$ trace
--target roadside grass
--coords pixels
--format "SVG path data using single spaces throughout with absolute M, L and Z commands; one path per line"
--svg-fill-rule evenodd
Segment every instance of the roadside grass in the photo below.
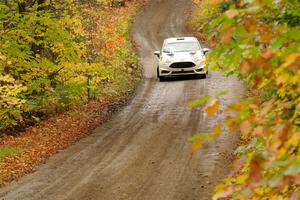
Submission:
M 0 147 L 0 162 L 2 162 L 7 156 L 11 156 L 19 153 L 23 151 L 23 149 L 18 147 Z

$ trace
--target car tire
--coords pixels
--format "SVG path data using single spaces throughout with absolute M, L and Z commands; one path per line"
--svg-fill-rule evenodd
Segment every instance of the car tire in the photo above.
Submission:
M 205 74 L 199 74 L 195 76 L 197 77 L 195 78 L 200 79 L 206 79 L 207 75 Z
M 160 83 L 161 82 L 165 81 L 165 77 L 160 76 L 159 79 Z
M 159 73 L 159 67 L 157 67 L 157 77 L 159 80 L 161 82 L 165 80 L 165 77 L 160 76 Z

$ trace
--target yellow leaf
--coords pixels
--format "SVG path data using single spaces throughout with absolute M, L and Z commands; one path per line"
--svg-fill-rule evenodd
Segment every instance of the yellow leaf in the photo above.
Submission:
M 278 151 L 277 156 L 277 158 L 279 158 L 287 154 L 287 149 L 285 147 L 281 147 Z
M 294 133 L 291 138 L 290 137 L 287 143 L 287 145 L 296 147 L 300 142 L 300 132 L 296 133 Z
M 219 102 L 217 99 L 213 99 L 215 100 L 212 100 L 209 104 L 204 107 L 204 109 L 208 114 L 210 116 L 214 114 L 218 111 L 220 103 Z
M 4 60 L 6 60 L 6 56 L 0 53 L 0 60 L 6 61 Z
M 192 145 L 192 153 L 196 153 L 200 148 L 204 142 L 203 140 L 199 140 L 193 144 Z

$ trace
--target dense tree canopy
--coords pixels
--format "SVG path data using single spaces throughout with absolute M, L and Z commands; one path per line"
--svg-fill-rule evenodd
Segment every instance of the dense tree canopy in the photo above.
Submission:
M 69 108 L 96 98 L 98 93 L 103 93 L 108 84 L 116 83 L 117 79 L 129 83 L 133 76 L 128 75 L 128 70 L 132 73 L 132 68 L 136 68 L 136 57 L 130 52 L 131 47 L 128 38 L 128 16 L 119 17 L 111 16 L 109 11 L 112 7 L 124 6 L 126 1 L 114 1 L 108 0 L 102 1 L 81 1 L 67 0 L 63 1 L 37 0 L 24 1 L 20 0 L 0 0 L 0 115 L 0 131 L 10 129 L 39 120 L 42 116 Z

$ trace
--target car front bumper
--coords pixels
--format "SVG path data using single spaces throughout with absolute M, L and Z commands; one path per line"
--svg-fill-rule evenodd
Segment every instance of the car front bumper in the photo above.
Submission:
M 200 65 L 192 67 L 178 68 L 171 68 L 170 65 L 164 65 L 159 67 L 159 76 L 163 77 L 172 76 L 190 75 L 196 75 L 207 74 L 207 70 L 205 69 L 204 64 L 200 64 Z

